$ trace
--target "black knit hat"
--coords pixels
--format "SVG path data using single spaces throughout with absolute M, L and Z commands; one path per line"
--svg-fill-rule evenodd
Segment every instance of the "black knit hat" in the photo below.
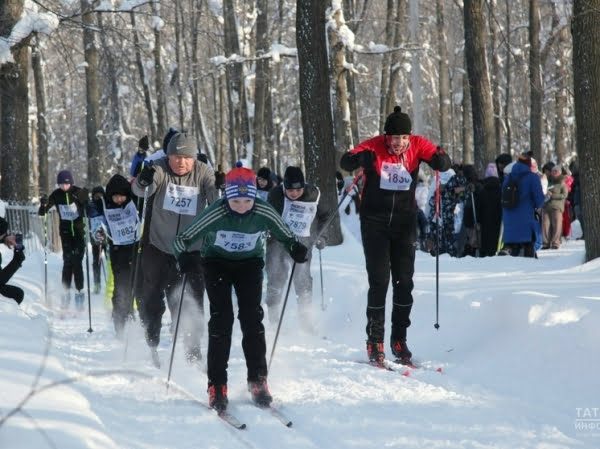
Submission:
M 266 167 L 261 167 L 257 172 L 257 177 L 260 178 L 267 180 L 269 180 L 271 175 L 271 173 L 270 169 Z
M 387 117 L 384 128 L 385 135 L 407 135 L 411 134 L 411 121 L 408 115 L 402 112 L 400 106 L 395 106 L 394 112 Z
M 286 170 L 284 176 L 283 182 L 285 189 L 297 189 L 304 188 L 305 184 L 304 176 L 302 171 L 300 167 L 289 166 Z
M 149 149 L 149 139 L 147 135 L 144 135 L 138 142 L 138 146 L 141 150 L 146 151 Z

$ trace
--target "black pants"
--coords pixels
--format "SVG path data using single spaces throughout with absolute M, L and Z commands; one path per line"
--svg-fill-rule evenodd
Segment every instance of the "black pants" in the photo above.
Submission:
M 132 274 L 132 249 L 133 245 L 113 245 L 110 252 L 111 256 L 110 261 L 112 269 L 114 281 L 114 286 L 112 300 L 112 317 L 115 329 L 118 335 L 123 329 L 126 321 L 129 314 L 132 310 L 132 291 L 131 286 Z
M 204 259 L 204 273 L 210 306 L 209 333 L 207 360 L 208 367 L 207 371 L 208 383 L 218 385 L 227 383 L 227 367 L 230 353 L 234 315 L 232 299 L 232 286 L 235 291 L 238 303 L 238 317 L 242 333 L 242 347 L 246 361 L 248 381 L 258 380 L 267 376 L 266 350 L 265 331 L 262 322 L 264 314 L 261 304 L 262 287 L 264 260 L 257 258 L 240 261 L 234 261 L 223 259 Z
M 146 339 L 149 346 L 156 347 L 160 341 L 160 333 L 162 325 L 162 317 L 166 309 L 163 298 L 165 292 L 172 303 L 170 308 L 173 320 L 175 319 L 181 297 L 181 277 L 176 267 L 176 260 L 173 255 L 162 252 L 151 244 L 146 244 L 141 255 L 141 267 L 144 283 L 138 299 L 139 314 L 146 331 Z M 203 302 L 204 284 L 201 261 L 198 253 L 195 272 L 186 275 L 186 291 L 183 296 L 184 300 L 182 312 L 183 321 L 182 332 L 187 337 L 185 342 L 186 346 L 199 346 L 199 341 L 203 331 Z
M 24 295 L 24 291 L 20 288 L 15 286 L 9 285 L 0 286 L 0 295 L 13 299 L 19 304 L 23 301 Z
M 282 301 L 282 293 L 289 279 L 288 275 L 293 261 L 291 257 L 282 244 L 274 239 L 267 242 L 266 260 L 267 282 L 267 293 L 265 302 L 269 306 L 276 306 Z M 310 267 L 312 256 L 312 252 L 309 246 L 308 258 L 307 262 L 302 264 L 296 264 L 293 282 L 299 306 L 308 307 L 312 302 L 312 277 L 310 271 Z M 304 244 L 308 243 L 303 241 Z
M 391 335 L 392 341 L 406 338 L 406 330 L 410 325 L 410 314 L 413 302 L 412 294 L 415 254 L 416 225 L 414 217 L 401 225 L 396 225 L 391 228 L 386 224 L 370 221 L 361 217 L 361 232 L 369 283 L 366 332 L 368 340 L 372 342 L 384 342 L 384 335 L 386 297 L 391 274 L 393 289 L 392 324 Z
M 85 252 L 85 241 L 83 236 L 77 234 L 73 235 L 60 233 L 63 255 L 62 284 L 65 289 L 70 289 L 73 277 L 76 290 L 82 290 L 84 287 L 84 279 L 82 263 Z
M 92 244 L 92 266 L 93 272 L 94 284 L 101 284 L 101 257 L 103 246 L 96 244 Z

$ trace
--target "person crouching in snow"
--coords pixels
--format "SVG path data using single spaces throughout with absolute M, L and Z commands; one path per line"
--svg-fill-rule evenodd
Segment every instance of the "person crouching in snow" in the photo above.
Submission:
M 50 196 L 42 195 L 38 214 L 44 216 L 52 207 L 56 206 L 60 217 L 59 229 L 63 255 L 62 282 L 64 291 L 61 297 L 61 308 L 68 309 L 70 301 L 70 289 L 73 278 L 76 287 L 75 301 L 77 309 L 82 310 L 84 306 L 84 279 L 82 263 L 86 248 L 85 227 L 83 216 L 89 200 L 89 190 L 75 186 L 72 174 L 67 170 L 61 170 L 56 177 L 59 188 L 53 191 Z
M 270 204 L 256 197 L 256 176 L 252 170 L 243 168 L 239 161 L 235 168 L 227 173 L 225 195 L 199 214 L 195 221 L 176 236 L 173 242 L 173 252 L 178 261 L 180 271 L 185 274 L 194 271 L 194 264 L 187 263 L 194 254 L 185 251 L 195 242 L 203 238 L 203 243 L 200 253 L 210 307 L 209 332 L 207 363 L 209 405 L 220 412 L 227 408 L 227 368 L 230 352 L 234 311 L 232 303 L 232 286 L 235 290 L 238 301 L 238 317 L 243 336 L 242 345 L 246 361 L 248 388 L 256 405 L 268 407 L 272 400 L 267 384 L 267 371 L 265 330 L 262 322 L 264 314 L 261 304 L 264 260 L 264 233 L 268 231 L 283 244 L 296 263 L 305 263 L 308 249 L 300 243 Z

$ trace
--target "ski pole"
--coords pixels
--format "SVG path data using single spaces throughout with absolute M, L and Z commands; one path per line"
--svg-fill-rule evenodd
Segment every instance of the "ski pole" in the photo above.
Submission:
M 90 283 L 89 260 L 89 251 L 88 246 L 89 230 L 89 226 L 86 208 L 88 206 L 83 204 L 84 222 L 84 228 L 85 236 L 84 235 L 85 244 L 86 268 L 87 278 L 88 308 L 89 326 L 87 333 L 93 333 L 92 325 L 91 316 L 91 298 Z
M 440 240 L 440 180 L 439 171 L 436 170 L 435 177 L 436 184 L 435 197 L 435 206 L 436 228 L 436 321 L 434 325 L 435 329 L 439 329 L 440 325 L 439 324 L 439 262 Z
M 171 376 L 173 362 L 179 327 L 184 296 L 187 280 L 187 273 L 183 273 L 182 286 L 176 321 L 176 323 L 173 335 L 173 342 L 170 357 L 169 367 L 166 388 L 168 394 L 169 384 Z
M 285 296 L 283 305 L 277 328 L 269 361 L 268 368 L 268 372 L 270 369 L 274 354 L 282 322 L 292 283 L 293 278 L 296 265 L 296 263 L 294 260 L 291 271 L 286 293 Z
M 363 167 L 357 173 L 347 188 L 345 189 L 343 194 L 335 209 L 332 212 L 316 236 L 313 241 L 316 242 L 321 236 L 332 222 L 340 208 L 346 198 L 350 193 L 363 175 Z
M 318 250 L 319 254 L 319 263 L 320 279 L 321 299 L 321 307 L 324 312 L 326 309 L 324 297 L 323 275 L 322 264 L 322 253 L 321 249 Z
M 47 213 L 46 213 L 43 220 L 44 240 L 44 286 L 45 302 L 46 306 L 49 306 L 48 301 L 48 266 L 47 247 L 48 243 L 47 228 Z

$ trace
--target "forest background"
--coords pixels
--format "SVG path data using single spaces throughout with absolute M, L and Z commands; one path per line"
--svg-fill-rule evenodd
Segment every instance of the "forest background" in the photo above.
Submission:
M 455 162 L 472 163 L 481 175 L 486 164 L 505 151 L 514 155 L 531 150 L 540 163 L 552 160 L 565 165 L 577 156 L 580 162 L 587 259 L 600 256 L 600 182 L 597 175 L 600 165 L 600 0 L 296 0 L 1 0 L 0 5 L 0 197 L 8 200 L 31 201 L 53 189 L 56 171 L 71 168 L 79 186 L 104 185 L 113 173 L 126 173 L 140 137 L 147 134 L 158 149 L 169 126 L 186 131 L 198 138 L 199 148 L 217 168 L 227 170 L 240 158 L 256 169 L 265 165 L 280 173 L 288 165 L 302 165 L 309 180 L 320 186 L 326 207 L 336 207 L 335 174 L 340 155 L 364 139 L 382 132 L 384 118 L 398 105 L 413 118 L 413 133 L 424 135 L 444 148 Z

